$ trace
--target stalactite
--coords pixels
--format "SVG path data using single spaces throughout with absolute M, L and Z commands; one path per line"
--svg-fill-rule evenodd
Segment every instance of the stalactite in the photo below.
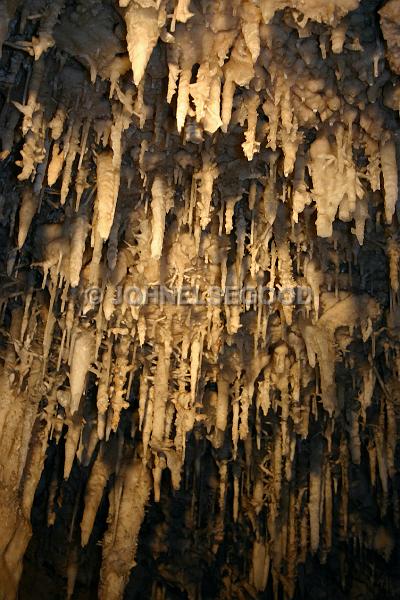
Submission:
M 121 598 L 131 569 L 135 564 L 134 560 L 141 523 L 144 517 L 145 508 L 150 492 L 151 479 L 146 466 L 139 459 L 134 459 L 130 465 L 125 465 L 123 469 L 123 489 L 119 497 L 116 494 L 116 490 L 112 490 L 113 497 L 112 506 L 112 522 L 110 519 L 110 529 L 107 533 L 103 548 L 103 563 L 100 586 L 99 598 L 116 599 Z

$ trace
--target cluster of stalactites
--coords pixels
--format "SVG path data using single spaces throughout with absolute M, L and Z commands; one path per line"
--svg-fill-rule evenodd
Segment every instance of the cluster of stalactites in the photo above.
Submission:
M 372 295 L 352 293 L 352 274 L 367 233 L 384 236 L 390 274 L 391 318 L 396 312 L 400 250 L 394 231 L 398 183 L 395 140 L 389 126 L 396 103 L 395 89 L 387 90 L 388 73 L 381 44 L 358 31 L 357 0 L 312 2 L 282 0 L 198 2 L 187 0 L 120 0 L 118 13 L 96 1 L 78 4 L 77 14 L 62 0 L 48 4 L 30 40 L 6 41 L 3 59 L 9 66 L 10 101 L 2 114 L 2 160 L 11 161 L 16 140 L 23 140 L 17 161 L 19 202 L 4 200 L 4 219 L 9 218 L 8 276 L 23 279 L 25 293 L 19 306 L 6 299 L 4 310 L 13 308 L 1 378 L 0 455 L 14 459 L 0 474 L 5 488 L 20 489 L 22 521 L 12 520 L 0 550 L 5 567 L 0 571 L 12 599 L 16 593 L 22 557 L 30 536 L 29 515 L 49 440 L 65 440 L 64 480 L 69 478 L 74 463 L 92 467 L 85 490 L 80 541 L 87 546 L 105 489 L 109 494 L 108 526 L 103 542 L 99 595 L 108 600 L 121 599 L 135 560 L 140 529 L 148 502 L 161 499 L 163 470 L 170 471 L 173 491 L 181 489 L 188 437 L 194 429 L 207 437 L 215 453 L 218 475 L 210 527 L 220 532 L 228 515 L 251 524 L 253 550 L 247 582 L 230 582 L 232 595 L 245 584 L 255 595 L 266 588 L 270 571 L 276 591 L 281 584 L 288 599 L 294 595 L 297 568 L 311 552 L 324 562 L 331 549 L 335 518 L 343 541 L 351 534 L 362 546 L 389 557 L 393 542 L 390 530 L 363 522 L 349 523 L 349 464 L 359 465 L 367 431 L 371 490 L 376 491 L 382 517 L 389 510 L 391 481 L 395 475 L 396 424 L 394 403 L 374 365 L 382 309 Z M 197 288 L 198 304 L 132 302 L 131 292 L 154 286 L 168 289 Z M 213 303 L 209 289 L 254 289 L 268 288 L 273 296 L 264 304 L 251 295 L 235 303 Z M 71 553 L 68 569 L 68 593 L 71 598 L 78 569 L 76 551 Z M 56 478 L 49 493 L 48 524 L 56 520 Z M 352 404 L 337 369 L 352 373 Z M 39 286 L 24 271 L 26 260 L 43 275 Z M 11 93 L 20 89 L 21 64 L 29 70 L 21 98 Z M 11 24 L 16 2 L 0 4 Z M 382 344 L 389 366 L 400 354 Z M 362 361 L 355 357 L 352 343 L 362 343 Z M 20 32 L 27 20 L 26 7 L 20 7 Z M 227 507 L 227 487 L 232 486 L 232 506 Z M 307 465 L 300 448 L 309 443 Z M 130 442 L 121 432 L 129 422 Z M 312 293 L 307 299 L 298 295 L 305 288 Z M 353 224 L 345 230 L 334 223 Z M 387 108 L 374 101 L 383 97 Z M 335 420 L 340 436 L 334 439 Z

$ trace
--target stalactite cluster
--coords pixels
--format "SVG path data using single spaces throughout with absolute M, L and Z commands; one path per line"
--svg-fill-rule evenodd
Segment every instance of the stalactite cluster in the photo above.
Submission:
M 0 0 L 0 233 L 0 318 L 0 599 L 30 598 L 34 587 L 41 598 L 176 599 L 399 598 L 399 565 L 400 489 L 397 422 L 400 412 L 398 141 L 400 94 L 400 1 L 354 0 Z

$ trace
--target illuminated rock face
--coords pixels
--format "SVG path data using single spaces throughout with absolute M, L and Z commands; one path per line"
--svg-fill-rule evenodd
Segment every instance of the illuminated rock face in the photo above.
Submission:
M 400 101 L 400 2 L 394 0 L 145 0 L 0 0 L 0 118 L 1 344 L 0 407 L 0 600 L 75 598 L 175 600 L 248 599 L 376 600 L 400 598 L 399 562 L 400 490 L 397 421 L 400 411 L 400 348 L 398 196 L 397 148 Z

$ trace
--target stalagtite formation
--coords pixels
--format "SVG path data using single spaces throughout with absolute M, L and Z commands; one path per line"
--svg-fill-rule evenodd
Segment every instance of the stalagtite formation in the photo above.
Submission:
M 220 599 L 394 599 L 400 596 L 400 485 L 397 423 L 400 411 L 398 140 L 400 101 L 400 0 L 353 0 L 0 0 L 0 234 L 0 359 L 0 599 Z

